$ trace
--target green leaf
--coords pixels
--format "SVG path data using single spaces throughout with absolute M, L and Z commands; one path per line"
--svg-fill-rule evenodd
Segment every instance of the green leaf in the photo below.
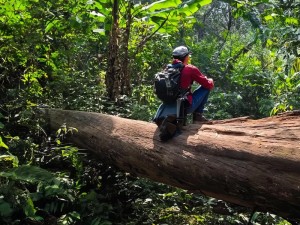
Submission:
M 7 217 L 12 216 L 10 215 L 14 212 L 13 211 L 11 204 L 10 204 L 5 201 L 0 199 L 0 216 L 3 217 Z
M 49 30 L 53 29 L 51 28 L 53 27 L 58 24 L 59 24 L 60 21 L 58 20 L 55 20 L 48 22 L 46 28 L 45 27 L 45 32 L 46 34 Z
M 278 14 L 276 14 L 272 13 L 272 14 L 264 16 L 265 21 L 274 20 L 274 18 L 278 16 Z
M 273 41 L 271 39 L 267 39 L 267 43 L 266 41 L 267 47 L 271 47 L 273 45 Z
M 53 196 L 58 194 L 62 192 L 61 188 L 57 185 L 52 185 L 50 186 L 46 186 L 45 189 L 45 194 L 46 198 L 48 196 Z
M 27 165 L 23 165 L 16 168 L 14 168 L 10 169 L 5 172 L 0 172 L 0 176 L 9 178 L 15 180 L 19 180 L 28 182 L 33 183 L 43 182 L 47 183 L 51 183 L 55 181 L 57 183 L 58 181 L 53 174 L 48 171 L 38 167 Z
M 91 11 L 93 12 L 90 12 L 90 16 L 91 15 L 96 17 L 98 22 L 104 22 L 106 18 L 106 15 L 104 15 L 101 13 L 95 11 Z
M 210 4 L 212 1 L 213 0 L 203 0 L 198 3 L 202 6 L 204 6 Z
M 57 58 L 59 56 L 59 52 L 57 51 L 53 52 L 51 54 L 52 59 L 53 58 Z
M 189 1 L 183 5 L 183 7 L 177 10 L 178 14 L 182 15 L 182 14 L 186 16 L 190 16 L 197 12 L 201 7 L 201 6 L 200 2 L 192 0 L 193 1 Z
M 35 210 L 33 202 L 31 198 L 28 198 L 26 202 L 26 204 L 24 208 L 24 212 L 27 217 L 33 217 L 35 214 L 36 210 Z
M 162 22 L 166 19 L 165 17 L 157 16 L 152 16 L 151 19 L 154 23 L 159 24 Z
M 79 213 L 75 211 L 71 212 L 70 211 L 70 215 L 74 218 L 78 219 L 78 221 L 81 217 Z
M 147 11 L 152 12 L 165 9 L 173 8 L 178 7 L 178 5 L 182 2 L 179 0 L 159 0 L 161 1 L 156 1 L 153 3 L 149 5 L 142 8 L 144 10 L 149 10 Z
M 0 162 L 3 161 L 7 162 L 11 161 L 13 167 L 18 167 L 19 162 L 17 157 L 13 155 L 1 155 L 0 158 Z
M 288 17 L 286 18 L 285 19 L 285 23 L 288 24 L 294 25 L 298 25 L 299 23 L 298 19 L 293 17 Z
M 2 147 L 8 149 L 8 146 L 2 141 L 2 137 L 0 135 L 0 149 Z

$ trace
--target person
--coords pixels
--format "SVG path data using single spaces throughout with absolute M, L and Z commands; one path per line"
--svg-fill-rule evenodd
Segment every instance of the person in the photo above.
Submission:
M 179 46 L 174 49 L 172 53 L 173 59 L 171 66 L 177 68 L 181 68 L 183 64 L 184 66 L 181 71 L 180 86 L 182 90 L 187 90 L 185 112 L 188 114 L 193 114 L 193 123 L 202 122 L 206 122 L 208 121 L 203 114 L 205 105 L 207 102 L 210 91 L 214 88 L 214 82 L 212 78 L 207 78 L 195 65 L 189 64 L 191 51 L 185 46 Z M 156 124 L 159 126 L 162 124 L 160 118 L 164 119 L 171 115 L 176 115 L 176 111 L 177 107 L 176 103 L 172 104 L 161 104 L 157 111 L 153 121 L 160 121 Z M 191 87 L 194 81 L 195 82 L 199 83 L 199 87 L 192 91 Z M 170 122 L 174 122 L 174 116 L 171 116 Z
M 180 82 L 181 89 L 188 89 L 187 99 L 188 105 L 186 109 L 186 113 L 193 113 L 193 122 L 204 122 L 209 121 L 203 116 L 204 107 L 207 102 L 210 91 L 214 88 L 214 83 L 213 79 L 207 77 L 203 74 L 201 72 L 195 65 L 189 64 L 191 51 L 187 47 L 183 46 L 178 46 L 173 51 L 173 60 L 172 65 L 176 67 L 177 65 L 182 63 L 184 66 L 181 73 L 181 84 Z M 192 93 L 191 87 L 192 83 L 196 82 L 200 85 Z

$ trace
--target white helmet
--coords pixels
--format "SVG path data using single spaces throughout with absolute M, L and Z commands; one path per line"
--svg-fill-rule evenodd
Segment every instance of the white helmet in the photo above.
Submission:
M 173 57 L 178 57 L 182 58 L 186 56 L 192 52 L 190 51 L 189 51 L 187 47 L 183 46 L 178 46 L 180 47 L 176 47 L 173 51 L 173 54 L 172 52 Z

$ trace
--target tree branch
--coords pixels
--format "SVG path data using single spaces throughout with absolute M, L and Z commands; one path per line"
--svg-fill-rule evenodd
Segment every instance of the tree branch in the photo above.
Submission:
M 136 48 L 136 50 L 134 54 L 135 55 L 137 55 L 139 51 L 147 42 L 148 41 L 162 28 L 167 21 L 169 16 L 169 14 L 166 18 L 156 30 L 151 34 L 145 37 L 144 38 L 138 45 Z

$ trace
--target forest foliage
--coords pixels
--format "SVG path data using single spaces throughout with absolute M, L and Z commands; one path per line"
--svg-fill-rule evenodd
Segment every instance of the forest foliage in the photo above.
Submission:
M 290 224 L 283 219 L 269 213 L 255 212 L 217 200 L 146 180 L 133 177 L 100 162 L 83 149 L 79 149 L 66 141 L 65 136 L 81 128 L 68 128 L 64 126 L 54 134 L 47 130 L 47 122 L 40 117 L 36 107 L 47 107 L 98 112 L 135 119 L 150 121 L 160 103 L 153 94 L 153 75 L 171 61 L 171 50 L 178 45 L 185 45 L 192 49 L 192 63 L 200 68 L 202 72 L 215 80 L 215 88 L 211 93 L 206 113 L 210 119 L 223 119 L 249 115 L 260 118 L 300 108 L 300 2 L 292 0 L 222 0 L 188 0 L 135 1 L 121 0 L 0 0 L 0 192 L 0 224 L 83 224 L 98 225 L 121 224 L 244 224 Z

